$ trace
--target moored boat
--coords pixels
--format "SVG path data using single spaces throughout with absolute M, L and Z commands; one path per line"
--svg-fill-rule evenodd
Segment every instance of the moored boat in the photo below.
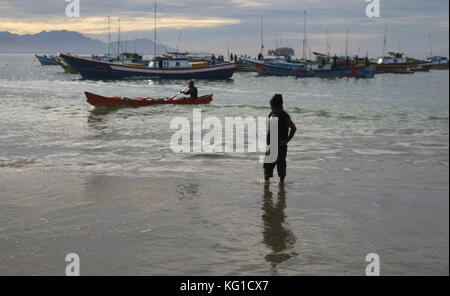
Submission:
M 433 57 L 428 59 L 427 61 L 430 68 L 433 69 L 438 70 L 442 70 L 449 69 L 449 62 L 448 58 L 439 56 L 433 56 Z
M 386 73 L 407 74 L 411 74 L 415 72 L 411 69 L 417 67 L 417 63 L 410 61 L 403 57 L 403 53 L 392 52 L 388 52 L 388 56 L 380 57 L 376 63 L 371 63 L 371 65 L 376 67 L 377 73 Z
M 167 55 L 160 57 L 156 57 L 145 67 L 133 65 L 120 64 L 109 62 L 101 61 L 64 54 L 59 54 L 64 60 L 79 72 L 84 79 L 113 79 L 140 78 L 173 79 L 227 79 L 231 78 L 235 70 L 235 63 L 224 63 L 199 67 L 191 67 L 187 56 L 173 55 Z
M 65 73 L 74 74 L 79 74 L 79 72 L 68 64 L 66 61 L 61 58 L 57 59 L 56 58 L 56 62 L 64 69 Z
M 51 56 L 43 55 L 35 55 L 35 56 L 38 60 L 42 66 L 49 66 L 49 65 L 53 66 L 57 66 L 58 64 L 55 58 Z
M 211 94 L 206 95 L 193 99 L 186 97 L 176 98 L 170 97 L 162 98 L 140 97 L 132 99 L 127 97 L 107 97 L 95 94 L 89 92 L 85 92 L 86 97 L 88 103 L 96 107 L 107 106 L 113 106 L 134 107 L 154 105 L 172 104 L 181 105 L 188 105 L 207 104 L 211 102 L 213 95 Z
M 303 66 L 301 64 L 282 62 L 274 62 L 274 63 L 263 60 L 245 59 L 243 60 L 251 66 L 254 70 L 260 74 L 265 75 L 292 76 L 294 69 L 298 68 Z
M 376 71 L 374 66 L 359 65 L 344 67 L 336 63 L 333 65 L 327 62 L 319 63 L 309 63 L 305 64 L 301 63 L 297 63 L 281 62 L 272 64 L 262 61 L 246 59 L 260 74 L 269 75 L 305 77 L 351 77 L 370 78 L 374 76 Z
M 251 65 L 251 64 L 241 58 L 235 62 L 236 64 L 236 72 L 255 72 L 255 70 Z

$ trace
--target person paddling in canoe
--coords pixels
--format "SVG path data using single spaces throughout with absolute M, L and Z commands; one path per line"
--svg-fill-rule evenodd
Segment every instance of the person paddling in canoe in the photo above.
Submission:
M 190 95 L 190 98 L 193 99 L 197 99 L 198 97 L 198 91 L 196 87 L 194 86 L 194 82 L 195 81 L 191 80 L 189 82 L 187 91 L 182 91 L 180 92 L 186 95 Z
M 270 101 L 270 104 L 272 112 L 269 114 L 269 118 L 274 117 L 278 117 L 278 156 L 275 162 L 268 163 L 264 163 L 264 177 L 266 184 L 268 183 L 270 178 L 273 177 L 273 172 L 276 165 L 277 168 L 277 172 L 280 179 L 280 185 L 283 185 L 286 175 L 286 166 L 287 146 L 288 142 L 292 139 L 296 131 L 296 126 L 292 121 L 288 113 L 283 110 L 283 99 L 281 94 L 275 94 Z M 270 128 L 267 135 L 267 143 L 269 146 L 270 138 Z

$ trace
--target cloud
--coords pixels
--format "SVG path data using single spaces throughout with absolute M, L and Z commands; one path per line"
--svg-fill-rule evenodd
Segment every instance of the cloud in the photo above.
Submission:
M 380 44 L 380 34 L 384 34 L 384 25 L 388 24 L 388 40 L 394 44 L 403 43 L 406 51 L 423 55 L 425 46 L 422 37 L 432 33 L 435 48 L 443 48 L 443 54 L 448 54 L 449 6 L 448 0 L 381 0 L 381 19 L 367 18 L 364 13 L 368 2 L 361 0 L 277 0 L 157 0 L 158 27 L 161 31 L 160 36 L 168 40 L 177 40 L 179 32 L 183 30 L 183 36 L 191 35 L 184 40 L 188 50 L 200 50 L 207 45 L 225 48 L 227 43 L 240 45 L 242 51 L 251 50 L 256 54 L 259 47 L 260 17 L 263 17 L 265 41 L 274 43 L 275 35 L 282 36 L 283 42 L 298 46 L 303 30 L 303 12 L 307 11 L 307 32 L 312 45 L 322 46 L 323 34 L 328 30 L 337 46 L 342 47 L 346 27 L 349 27 L 351 41 L 362 42 L 362 47 L 369 49 Z M 152 36 L 154 0 L 81 0 L 81 19 L 69 19 L 65 17 L 65 8 L 67 4 L 64 0 L 0 0 L 0 31 L 6 30 L 16 33 L 36 33 L 42 30 L 75 30 L 103 40 L 107 31 L 107 15 L 112 16 L 112 31 L 117 31 L 117 17 L 121 17 L 121 28 L 123 32 L 135 31 L 130 36 Z
M 55 17 L 50 19 L 46 18 L 14 19 L 12 18 L 0 18 L 0 22 L 3 28 L 12 33 L 21 34 L 31 34 L 40 32 L 43 30 L 69 30 L 76 31 L 87 34 L 101 34 L 108 33 L 108 22 L 106 17 L 89 17 L 79 18 Z M 210 28 L 228 25 L 235 25 L 241 22 L 235 19 L 219 18 L 197 18 L 179 17 L 173 18 L 166 17 L 157 19 L 157 29 L 175 29 L 177 30 L 185 28 Z M 152 19 L 140 17 L 136 18 L 121 19 L 120 28 L 122 32 L 141 31 L 149 31 L 154 29 L 154 23 Z M 117 17 L 112 20 L 112 30 L 116 30 L 117 24 Z
M 236 4 L 239 7 L 243 8 L 254 7 L 258 7 L 267 6 L 270 4 L 261 1 L 245 0 L 232 0 L 232 2 Z

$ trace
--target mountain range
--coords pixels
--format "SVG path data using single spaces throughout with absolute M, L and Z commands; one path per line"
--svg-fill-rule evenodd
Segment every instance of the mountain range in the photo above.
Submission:
M 37 34 L 19 35 L 4 31 L 0 31 L 0 53 L 50 53 L 65 52 L 76 53 L 90 53 L 103 54 L 108 52 L 108 44 L 99 40 L 90 38 L 78 32 L 63 30 L 58 31 L 43 31 Z M 129 51 L 134 52 L 135 45 L 137 53 L 153 54 L 155 45 L 153 41 L 149 39 L 137 39 L 135 40 L 128 40 L 128 45 Z M 174 51 L 176 50 L 168 46 L 158 44 L 157 47 L 158 52 Z M 117 52 L 117 41 L 111 43 L 111 53 Z M 125 51 L 126 47 L 126 42 L 121 42 L 121 52 Z

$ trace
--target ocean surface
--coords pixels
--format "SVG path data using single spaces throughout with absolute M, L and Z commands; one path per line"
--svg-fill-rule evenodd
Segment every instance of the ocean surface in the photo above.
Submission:
M 85 81 L 78 75 L 64 74 L 62 68 L 54 66 L 42 67 L 32 55 L 0 55 L 0 275 L 65 275 L 67 253 L 77 253 L 80 257 L 82 275 L 365 275 L 366 254 L 379 254 L 381 275 L 449 275 L 449 70 L 409 75 L 384 74 L 371 79 L 335 79 L 275 77 L 261 77 L 253 73 L 237 73 L 229 81 L 197 81 L 199 94 L 214 93 L 214 100 L 209 106 L 156 106 L 120 109 L 95 109 L 85 102 L 84 90 L 108 96 L 170 96 L 186 86 L 186 81 Z M 202 117 L 267 116 L 270 111 L 268 101 L 274 93 L 283 93 L 286 110 L 299 129 L 288 148 L 288 174 L 284 188 L 277 185 L 277 174 L 269 186 L 264 186 L 262 166 L 256 153 L 174 153 L 170 147 L 170 139 L 177 130 L 169 127 L 174 117 L 192 118 L 193 108 L 201 108 Z

